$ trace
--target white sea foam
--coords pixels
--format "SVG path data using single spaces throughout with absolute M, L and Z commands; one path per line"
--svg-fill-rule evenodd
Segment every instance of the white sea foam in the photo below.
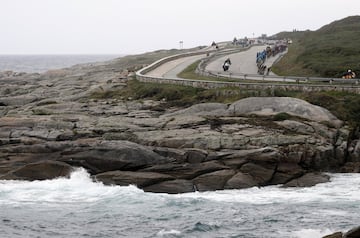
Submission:
M 60 178 L 51 180 L 27 182 L 29 181 L 0 181 L 0 203 L 13 202 L 11 203 L 38 202 L 92 202 L 107 198 L 124 195 L 137 197 L 141 196 L 144 199 L 153 199 L 162 200 L 170 198 L 173 199 L 205 199 L 220 202 L 234 202 L 254 204 L 299 203 L 328 201 L 326 202 L 333 202 L 360 201 L 360 174 L 331 174 L 332 178 L 330 183 L 319 184 L 313 187 L 307 188 L 282 188 L 278 186 L 270 186 L 259 188 L 255 187 L 247 189 L 235 190 L 226 190 L 211 192 L 199 192 L 174 195 L 145 193 L 134 186 L 105 186 L 101 183 L 94 182 L 88 173 L 83 169 L 79 169 L 72 173 L 70 178 Z M 340 215 L 338 210 L 332 212 Z M 332 211 L 325 211 L 328 213 Z
M 270 230 L 275 237 L 314 238 L 330 234 L 340 229 L 350 229 L 358 223 L 358 219 L 360 195 L 360 174 L 331 174 L 332 181 L 309 188 L 282 188 L 275 186 L 237 190 L 226 190 L 222 191 L 189 193 L 176 195 L 147 193 L 133 186 L 106 186 L 101 183 L 93 181 L 88 173 L 83 169 L 79 169 L 72 173 L 70 178 L 60 178 L 52 180 L 38 181 L 0 181 L 0 211 L 0 218 L 9 223 L 16 221 L 27 222 L 28 226 L 34 227 L 33 236 L 38 236 L 35 228 L 41 226 L 45 223 L 50 228 L 60 220 L 64 222 L 63 226 L 69 226 L 66 222 L 70 218 L 70 224 L 76 224 L 84 219 L 91 221 L 99 227 L 107 226 L 111 228 L 118 227 L 118 223 L 130 228 L 122 232 L 128 235 L 134 234 L 135 230 L 161 237 L 176 237 L 185 234 L 196 235 L 206 231 L 191 228 L 196 224 L 212 224 L 216 221 L 215 229 L 205 230 L 215 237 L 218 232 L 224 234 L 252 234 L 256 237 Z M 49 218 L 43 219 L 37 222 L 32 219 L 32 214 L 47 211 L 54 219 Z M 13 231 L 5 225 L 0 226 L 0 237 L 2 228 L 8 229 L 9 234 L 16 234 L 17 228 Z M 65 234 L 77 235 L 74 228 L 74 234 L 71 229 Z M 116 237 L 116 230 L 106 230 Z M 318 230 L 330 228 L 335 230 Z M 62 228 L 57 232 L 64 232 Z
M 315 229 L 302 229 L 298 231 L 295 231 L 289 234 L 289 237 L 292 238 L 320 238 L 333 233 L 336 231 L 332 231 L 328 229 L 323 230 Z
M 182 197 L 200 199 L 207 199 L 222 202 L 237 202 L 255 204 L 261 204 L 284 203 L 282 202 L 293 203 L 319 202 L 323 201 L 332 202 L 340 201 L 342 202 L 351 201 L 360 201 L 360 174 L 331 174 L 331 182 L 319 184 L 315 186 L 307 188 L 282 188 L 279 186 L 268 186 L 259 188 L 255 187 L 247 189 L 237 190 L 227 190 L 212 192 L 202 192 L 182 194 L 175 196 Z
M 60 178 L 52 180 L 36 181 L 28 182 L 30 181 L 17 181 L 13 180 L 9 181 L 0 181 L 0 204 L 9 203 L 15 204 L 18 203 L 24 204 L 25 203 L 66 203 L 89 202 L 95 202 L 102 199 L 118 195 L 122 193 L 130 194 L 144 193 L 134 186 L 121 187 L 119 186 L 105 186 L 101 183 L 93 182 L 86 170 L 81 168 L 71 174 L 70 178 Z
M 169 235 L 179 235 L 182 233 L 179 231 L 174 229 L 168 230 L 163 229 L 157 233 L 157 236 L 161 237 Z

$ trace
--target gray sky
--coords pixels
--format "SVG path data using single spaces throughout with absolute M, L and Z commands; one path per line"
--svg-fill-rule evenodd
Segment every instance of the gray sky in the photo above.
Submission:
M 210 44 L 213 41 L 223 41 L 232 40 L 234 36 L 239 38 L 257 36 L 263 34 L 272 35 L 281 31 L 302 30 L 316 30 L 322 26 L 345 17 L 360 14 L 360 0 L 228 0 L 224 1 L 206 0 L 0 0 L 0 54 L 128 54 L 141 53 L 159 49 L 179 48 L 179 42 L 183 41 L 184 48 Z

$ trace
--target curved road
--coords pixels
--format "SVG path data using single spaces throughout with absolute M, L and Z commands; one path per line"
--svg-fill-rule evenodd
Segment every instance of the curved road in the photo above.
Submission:
M 224 74 L 248 74 L 257 75 L 258 69 L 256 63 L 256 53 L 262 51 L 266 48 L 265 44 L 260 46 L 254 46 L 245 51 L 240 52 L 227 55 L 214 60 L 207 65 L 205 70 L 208 71 Z M 178 78 L 178 74 L 191 64 L 197 61 L 206 57 L 206 54 L 202 54 L 194 56 L 185 57 L 170 61 L 161 65 L 150 72 L 146 73 L 146 75 L 155 77 L 172 78 Z M 224 62 L 229 57 L 232 63 L 232 64 L 227 72 L 223 72 L 222 66 Z M 276 55 L 278 56 L 268 58 L 265 63 L 267 67 L 271 66 L 277 58 L 281 57 L 281 54 Z M 272 72 L 270 75 L 274 75 Z
M 195 62 L 201 59 L 206 57 L 206 54 L 202 54 L 200 55 L 192 56 L 180 58 L 163 64 L 151 71 L 147 73 L 146 74 L 146 75 L 156 77 L 177 78 L 178 78 L 177 75 L 190 65 Z
M 227 72 L 229 74 L 258 74 L 258 69 L 256 63 L 256 57 L 257 53 L 262 51 L 267 48 L 264 44 L 260 46 L 254 46 L 245 51 L 228 55 L 217 59 L 210 63 L 206 66 L 206 70 L 213 72 L 225 73 L 222 68 L 224 61 L 228 58 L 230 58 L 232 64 Z M 268 67 L 271 67 L 275 60 L 279 58 L 282 54 L 278 54 L 274 57 L 267 58 L 264 64 Z M 275 75 L 271 73 L 270 75 Z
M 212 61 L 205 65 L 205 69 L 202 73 L 205 75 L 215 75 L 218 77 L 222 77 L 243 80 L 241 79 L 250 80 L 293 82 L 301 83 L 316 82 L 326 82 L 330 84 L 347 84 L 347 86 L 342 87 L 342 90 L 346 90 L 356 88 L 356 91 L 360 83 L 359 79 L 352 79 L 329 78 L 311 77 L 289 76 L 277 76 L 271 72 L 269 76 L 263 75 L 259 75 L 256 63 L 256 54 L 266 49 L 266 45 L 255 45 L 245 51 L 243 51 L 236 53 L 230 53 L 225 51 L 235 52 L 232 48 L 220 47 L 220 50 L 216 50 L 211 47 L 208 47 L 200 51 L 194 52 L 190 54 L 177 55 L 168 58 L 164 58 L 136 72 L 138 78 L 144 81 L 155 79 L 159 79 L 180 80 L 180 79 L 177 75 L 187 67 L 198 60 L 206 58 L 210 54 L 214 54 L 215 58 L 218 53 L 224 55 Z M 283 56 L 286 52 L 286 51 L 277 55 L 266 60 L 265 64 L 267 68 L 273 65 L 276 60 Z M 223 72 L 222 65 L 227 58 L 231 58 L 232 63 L 228 72 Z M 181 80 L 196 81 L 191 79 L 181 79 Z M 186 55 L 194 55 L 192 56 L 184 56 Z M 146 72 L 151 69 L 151 71 Z

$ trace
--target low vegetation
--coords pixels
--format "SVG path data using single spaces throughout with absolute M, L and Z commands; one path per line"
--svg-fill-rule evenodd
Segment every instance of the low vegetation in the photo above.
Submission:
M 237 88 L 203 89 L 176 85 L 148 83 L 142 83 L 134 79 L 129 81 L 126 87 L 112 91 L 97 92 L 90 96 L 95 99 L 111 99 L 116 98 L 124 100 L 141 100 L 145 99 L 160 100 L 165 103 L 161 104 L 165 107 L 179 106 L 178 107 L 190 106 L 197 103 L 212 102 L 230 103 L 243 98 L 254 96 L 283 96 L 299 98 L 327 109 L 339 118 L 355 128 L 360 126 L 360 95 L 351 93 L 334 91 L 305 93 L 298 91 L 270 90 L 246 90 Z M 317 76 L 326 77 L 340 77 L 349 67 L 360 75 L 360 66 L 359 62 L 360 54 L 360 16 L 354 16 L 332 23 L 314 32 L 309 31 L 285 33 L 278 34 L 277 38 L 291 38 L 293 42 L 288 53 L 273 69 L 277 74 L 284 75 Z M 121 59 L 121 64 L 125 65 L 142 64 L 147 64 L 165 56 L 181 52 L 174 50 L 172 51 L 160 51 L 138 56 L 129 56 Z M 180 77 L 201 80 L 208 80 L 227 81 L 232 80 L 227 78 L 205 77 L 194 73 L 199 62 L 195 62 L 178 75 Z M 275 115 L 274 120 L 285 120 L 290 116 L 285 113 Z
M 281 33 L 276 36 L 279 38 L 292 38 L 293 43 L 289 48 L 289 52 L 272 68 L 274 72 L 280 75 L 294 75 L 309 76 L 332 77 L 340 78 L 344 72 L 350 69 L 360 74 L 360 65 L 359 61 L 360 55 L 360 26 L 360 16 L 354 16 L 337 21 L 325 26 L 314 32 L 310 31 L 287 33 Z
M 135 79 L 129 81 L 126 87 L 118 90 L 93 93 L 90 98 L 97 99 L 106 99 L 139 100 L 148 99 L 164 101 L 163 107 L 170 107 L 177 106 L 179 107 L 190 106 L 198 103 L 211 102 L 230 103 L 243 98 L 255 96 L 266 96 L 293 97 L 305 100 L 313 104 L 323 107 L 327 109 L 340 119 L 346 121 L 352 126 L 356 126 L 360 125 L 360 95 L 346 92 L 329 91 L 319 92 L 302 92 L 298 91 L 270 90 L 245 90 L 237 88 L 204 89 L 168 84 L 143 83 Z M 287 118 L 287 114 L 282 114 L 277 117 L 277 120 L 283 120 Z

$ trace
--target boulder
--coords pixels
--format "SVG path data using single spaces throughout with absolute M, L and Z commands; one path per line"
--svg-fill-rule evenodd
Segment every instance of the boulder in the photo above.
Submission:
M 186 153 L 185 151 L 186 161 L 189 163 L 200 163 L 204 161 L 207 157 L 208 154 L 207 151 L 193 148 L 189 148 L 191 149 L 185 149 Z
M 254 180 L 255 180 L 257 184 L 262 185 L 266 185 L 269 183 L 273 176 L 275 172 L 276 166 L 275 164 L 271 165 L 266 165 L 266 167 L 264 167 L 260 165 L 252 163 L 246 163 L 248 164 L 244 164 L 240 169 L 240 170 L 242 173 L 251 175 Z
M 308 173 L 297 179 L 294 179 L 283 185 L 283 187 L 310 187 L 320 183 L 325 183 L 330 181 L 330 177 L 327 175 L 320 173 Z
M 187 157 L 187 155 L 185 151 L 183 150 L 171 148 L 163 147 L 156 147 L 152 149 L 154 152 L 164 157 L 171 158 L 175 160 L 175 161 L 179 163 L 183 163 L 186 161 Z
M 360 173 L 360 162 L 348 162 L 343 166 L 341 167 L 340 172 L 345 173 Z
M 226 183 L 235 173 L 235 171 L 231 170 L 222 170 L 218 171 L 201 175 L 192 180 L 195 185 L 197 190 L 200 191 L 209 191 L 220 190 L 224 189 L 224 187 Z
M 355 162 L 356 161 L 360 162 L 360 140 L 355 140 L 351 142 L 349 148 L 349 154 L 350 160 Z
M 322 237 L 324 238 L 343 238 L 343 233 L 341 232 L 335 232 L 335 233 Z
M 344 238 L 359 238 L 360 236 L 360 226 L 356 227 L 352 229 L 344 234 Z
M 140 170 L 143 172 L 154 172 L 166 174 L 174 177 L 180 179 L 192 179 L 201 175 L 221 170 L 228 169 L 230 168 L 214 161 L 210 161 L 208 162 L 192 164 L 187 163 L 181 164 L 171 164 L 157 165 L 144 169 Z
M 121 185 L 119 186 L 135 185 L 140 188 L 142 188 L 148 186 L 165 181 L 175 179 L 171 176 L 167 175 L 158 173 L 148 172 L 140 172 L 120 171 L 109 171 L 111 172 L 106 172 L 99 174 L 96 175 L 95 178 L 98 181 L 102 182 L 106 185 Z
M 179 179 L 175 179 L 177 180 L 166 181 L 143 188 L 144 192 L 164 193 L 175 194 L 181 193 L 194 192 L 195 188 L 193 182 L 189 180 Z
M 37 180 L 42 180 L 53 179 L 59 177 L 68 177 L 73 170 L 71 166 L 65 163 L 56 161 L 52 161 L 46 160 L 47 161 L 42 161 L 34 163 L 31 163 L 10 172 L 0 177 L 0 180 L 26 180 L 30 181 Z
M 240 189 L 247 188 L 255 186 L 259 186 L 259 184 L 251 175 L 240 172 L 239 172 L 236 174 L 231 178 L 227 181 L 224 187 L 226 189 Z
M 152 166 L 152 165 L 163 164 L 167 162 L 171 162 L 171 159 L 167 159 L 157 154 L 144 146 L 127 141 L 103 141 L 99 143 L 90 143 L 81 147 L 67 151 L 64 156 L 63 160 L 70 163 L 83 166 L 89 170 L 92 174 L 96 174 L 108 171 L 121 170 L 136 170 Z
M 276 185 L 279 184 L 284 184 L 295 178 L 297 178 L 301 176 L 305 173 L 305 170 L 297 164 L 293 163 L 279 163 L 277 167 L 274 175 L 270 182 L 270 184 Z
M 248 98 L 242 99 L 234 103 L 229 106 L 228 111 L 231 115 L 235 116 L 248 115 L 253 114 L 266 116 L 275 115 L 284 112 L 289 114 L 295 116 L 307 119 L 313 121 L 321 122 L 325 121 L 335 126 L 340 127 L 343 123 L 327 110 L 323 108 L 309 103 L 303 100 L 295 98 L 287 97 L 250 97 Z
M 266 163 L 273 163 L 278 162 L 285 157 L 280 152 L 274 148 L 270 147 L 264 147 L 262 148 L 246 150 L 239 150 L 233 151 L 227 155 L 222 158 L 222 160 L 226 165 L 233 166 L 245 164 L 243 163 L 247 161 Z

